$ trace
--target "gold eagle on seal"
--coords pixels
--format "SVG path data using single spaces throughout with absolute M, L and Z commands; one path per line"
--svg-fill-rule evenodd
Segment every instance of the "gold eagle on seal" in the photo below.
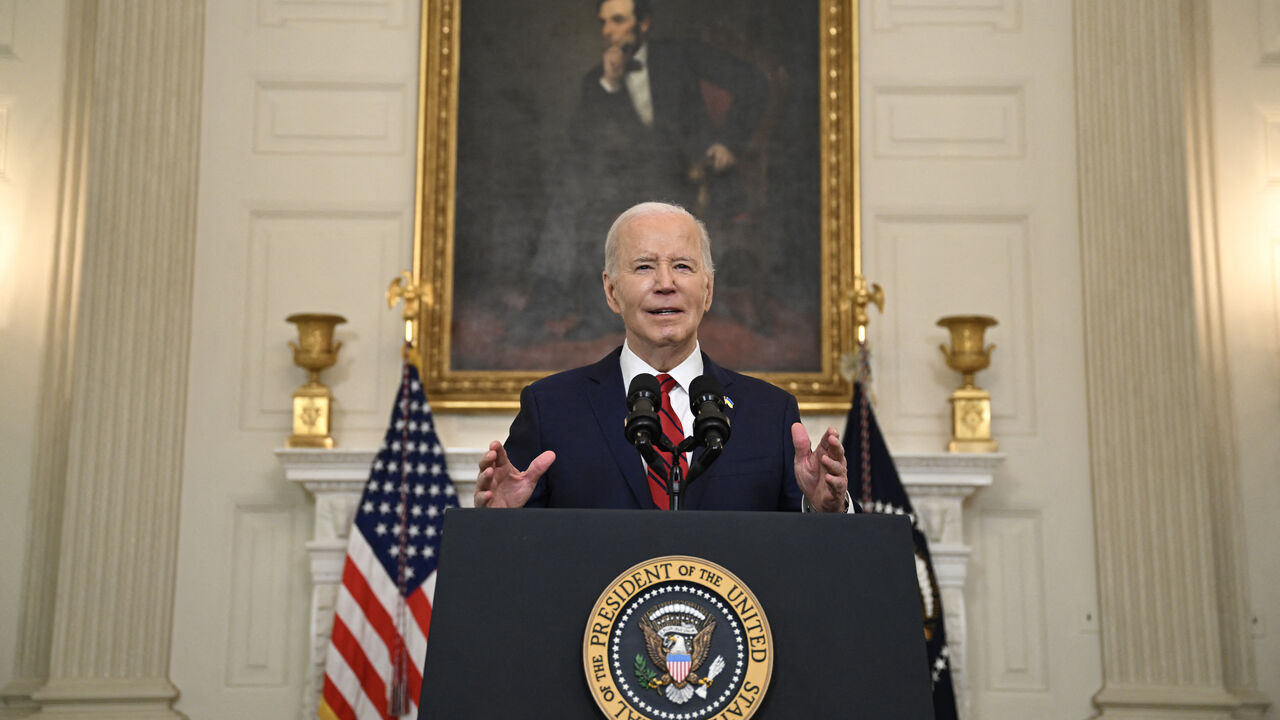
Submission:
M 657 608 L 647 616 L 639 619 L 638 624 L 643 633 L 648 657 L 662 674 L 651 679 L 648 684 L 649 689 L 663 688 L 667 697 L 675 703 L 684 703 L 694 694 L 694 687 L 698 688 L 699 695 L 705 697 L 705 686 L 709 686 L 720 668 L 714 668 L 708 677 L 698 675 L 710 651 L 712 635 L 717 624 L 713 618 L 703 615 L 699 625 L 684 624 L 678 629 L 660 622 L 657 617 L 683 607 L 676 603 L 669 603 Z M 669 658 L 686 658 L 683 662 L 669 664 Z M 686 622 L 693 618 L 683 613 L 678 613 Z M 719 660 L 718 664 L 722 666 L 724 661 Z

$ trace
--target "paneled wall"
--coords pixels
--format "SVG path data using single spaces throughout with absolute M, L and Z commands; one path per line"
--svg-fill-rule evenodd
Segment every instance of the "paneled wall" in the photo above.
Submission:
M 969 612 L 969 718 L 1071 718 L 1088 716 L 1100 678 L 1082 342 L 1072 54 L 1072 8 L 1069 3 L 1020 1 L 921 3 L 898 0 L 871 0 L 862 4 L 863 233 L 867 276 L 886 287 L 887 309 L 871 326 L 880 416 L 895 451 L 942 450 L 949 433 L 946 397 L 961 379 L 946 367 L 938 347 L 948 336 L 935 320 L 949 314 L 990 314 L 1000 321 L 986 336 L 996 346 L 990 368 L 977 374 L 977 382 L 992 393 L 993 432 L 1008 458 L 994 481 L 970 502 L 967 542 L 974 547 L 966 595 Z
M 410 267 L 416 137 L 418 10 L 413 0 L 348 3 L 315 1 L 239 0 L 208 3 L 195 310 L 172 678 L 184 692 L 177 708 L 192 717 L 295 717 L 300 711 L 308 671 L 309 575 L 303 544 L 311 535 L 310 498 L 284 481 L 271 450 L 282 446 L 290 428 L 291 393 L 307 376 L 293 364 L 288 342 L 297 332 L 283 318 L 295 312 L 333 312 L 348 318 L 337 334 L 343 344 L 337 364 L 322 375 L 337 395 L 334 433 L 342 446 L 368 447 L 380 442 L 398 379 L 400 322 L 380 296 L 391 278 Z

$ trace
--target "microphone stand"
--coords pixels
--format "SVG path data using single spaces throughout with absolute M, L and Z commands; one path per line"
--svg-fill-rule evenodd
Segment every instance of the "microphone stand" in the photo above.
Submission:
M 689 485 L 707 469 L 721 454 L 723 447 L 720 442 L 705 443 L 706 449 L 691 465 L 687 478 L 683 473 L 679 460 L 682 455 L 696 447 L 699 443 L 695 435 L 687 437 L 674 447 L 664 435 L 657 438 L 657 448 L 647 432 L 641 432 L 635 440 L 635 447 L 639 450 L 648 466 L 661 476 L 657 469 L 661 460 L 659 450 L 673 454 L 669 472 L 664 479 L 669 502 L 669 510 L 683 510 L 683 496 Z
M 667 490 L 669 501 L 669 509 L 673 511 L 683 509 L 683 495 L 687 487 L 698 474 L 691 470 L 686 480 L 681 469 L 680 459 L 683 454 L 693 448 L 696 444 L 696 438 L 691 436 L 685 438 L 680 444 L 672 448 L 672 461 L 669 475 L 667 479 Z

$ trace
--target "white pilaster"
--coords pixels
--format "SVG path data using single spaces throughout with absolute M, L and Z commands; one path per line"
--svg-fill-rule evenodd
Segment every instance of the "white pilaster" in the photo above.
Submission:
M 71 116 L 70 134 L 85 141 L 82 172 L 69 180 L 83 197 L 78 298 L 73 320 L 77 357 L 73 364 L 65 484 L 61 523 L 46 684 L 32 696 L 46 716 L 104 717 L 180 717 L 168 707 L 178 692 L 167 679 L 187 375 L 204 7 L 201 0 L 155 3 L 132 0 L 81 0 L 71 3 L 70 44 L 85 55 L 70 68 L 69 88 L 85 104 L 82 117 Z
M 1204 13 L 1198 0 L 1079 0 L 1076 4 L 1076 50 L 1082 257 L 1087 377 L 1103 655 L 1103 686 L 1094 699 L 1102 717 L 1149 718 L 1227 718 L 1240 711 L 1247 700 L 1233 693 L 1226 680 L 1227 661 L 1238 644 L 1237 629 L 1219 624 L 1235 590 L 1219 586 L 1221 566 L 1237 567 L 1242 548 L 1215 528 L 1222 475 L 1214 463 L 1225 429 L 1210 397 L 1198 303 L 1202 247 L 1193 247 L 1188 180 L 1197 170 L 1187 150 L 1198 120 L 1186 113 L 1198 54 L 1193 38 Z

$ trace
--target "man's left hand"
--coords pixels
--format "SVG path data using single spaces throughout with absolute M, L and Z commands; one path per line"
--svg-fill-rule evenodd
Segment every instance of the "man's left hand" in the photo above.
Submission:
M 797 482 L 812 508 L 825 512 L 843 512 L 847 510 L 846 504 L 848 481 L 844 450 L 835 428 L 827 428 L 816 448 L 812 449 L 810 439 L 803 425 L 797 422 L 792 425 L 791 431 L 795 449 L 794 468 Z
M 724 145 L 717 142 L 709 146 L 705 154 L 708 162 L 713 170 L 717 173 L 722 172 L 732 166 L 736 163 L 736 159 L 733 153 Z

